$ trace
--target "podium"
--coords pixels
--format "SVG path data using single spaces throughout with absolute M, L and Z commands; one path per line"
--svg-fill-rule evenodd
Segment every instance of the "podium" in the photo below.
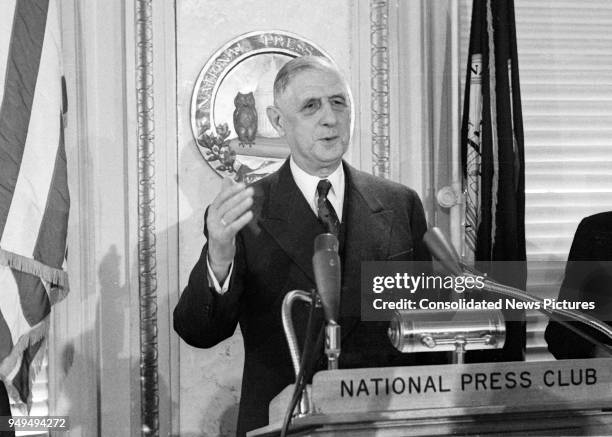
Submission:
M 525 435 L 612 435 L 612 358 L 538 362 L 509 362 L 474 364 L 355 369 L 324 371 L 317 373 L 308 389 L 311 401 L 311 413 L 293 419 L 288 435 L 297 436 L 423 436 L 446 435 L 512 436 Z M 249 437 L 277 436 L 294 387 L 289 385 L 270 404 L 269 425 L 247 433 Z

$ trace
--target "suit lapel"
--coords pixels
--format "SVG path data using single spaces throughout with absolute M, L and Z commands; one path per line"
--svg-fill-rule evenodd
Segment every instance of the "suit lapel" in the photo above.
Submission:
M 312 264 L 313 246 L 314 240 L 317 235 L 324 232 L 321 226 L 292 177 L 288 159 L 279 171 L 277 180 L 271 185 L 270 190 L 269 202 L 266 211 L 261 220 L 261 225 L 291 259 L 305 274 L 310 280 L 314 287 L 314 276 Z
M 345 226 L 345 235 L 342 265 L 341 320 L 343 338 L 348 335 L 360 320 L 361 284 L 361 262 L 369 260 L 385 260 L 388 256 L 393 212 L 385 208 L 376 197 L 374 188 L 368 185 L 361 174 L 344 163 L 346 182 L 343 218 Z M 276 180 L 271 183 L 268 203 L 264 208 L 260 221 L 261 225 L 291 259 L 304 273 L 314 285 L 314 275 L 312 266 L 313 244 L 315 237 L 324 231 L 294 181 L 287 161 L 280 169 Z
M 341 315 L 352 320 L 356 317 L 360 318 L 361 286 L 361 262 L 371 260 L 383 260 L 387 258 L 389 249 L 389 241 L 394 212 L 385 208 L 376 197 L 373 188 L 365 182 L 363 176 L 349 166 L 345 164 L 345 172 L 347 176 L 347 187 L 345 198 L 344 220 L 346 224 L 346 231 L 342 280 L 341 309 Z M 343 326 L 343 333 L 348 334 L 353 326 Z

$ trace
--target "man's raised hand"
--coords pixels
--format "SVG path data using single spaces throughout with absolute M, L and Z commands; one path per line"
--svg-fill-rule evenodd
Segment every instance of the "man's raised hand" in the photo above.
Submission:
M 253 213 L 250 209 L 253 203 L 253 187 L 246 187 L 244 183 L 237 183 L 229 178 L 223 178 L 221 189 L 209 207 L 206 222 L 208 233 L 208 260 L 218 282 L 224 281 L 227 275 L 235 254 L 235 236 L 253 217 Z

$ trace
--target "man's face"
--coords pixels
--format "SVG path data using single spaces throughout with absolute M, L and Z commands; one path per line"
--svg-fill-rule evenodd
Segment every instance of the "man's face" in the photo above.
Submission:
M 292 78 L 283 94 L 278 98 L 276 116 L 271 115 L 272 123 L 287 140 L 294 160 L 302 169 L 311 174 L 325 177 L 336 169 L 349 145 L 351 113 L 349 95 L 345 83 L 336 71 L 329 69 L 309 69 L 300 72 Z

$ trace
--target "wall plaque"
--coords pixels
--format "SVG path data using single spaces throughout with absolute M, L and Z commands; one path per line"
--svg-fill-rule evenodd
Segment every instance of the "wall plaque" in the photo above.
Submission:
M 272 90 L 274 79 L 279 69 L 292 58 L 305 55 L 322 56 L 332 60 L 327 54 L 310 42 L 296 35 L 280 31 L 258 31 L 242 35 L 229 42 L 212 56 L 202 69 L 196 81 L 192 97 L 190 118 L 192 130 L 198 149 L 206 161 L 219 175 L 231 177 L 235 180 L 251 183 L 278 169 L 290 152 L 284 140 L 279 137 L 267 119 L 266 107 L 273 104 Z

